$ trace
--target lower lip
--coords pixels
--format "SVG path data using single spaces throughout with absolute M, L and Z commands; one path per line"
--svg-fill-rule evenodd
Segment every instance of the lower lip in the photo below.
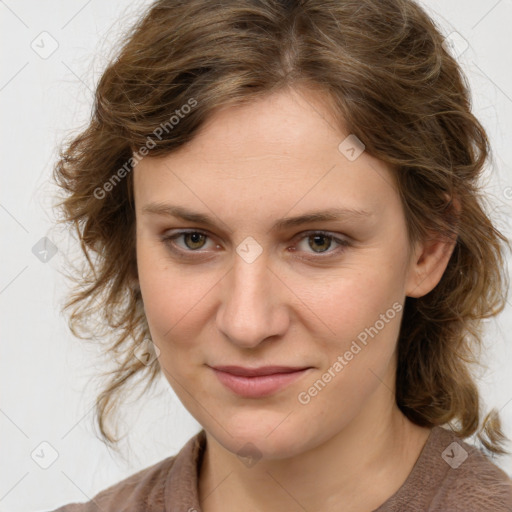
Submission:
M 288 373 L 281 373 L 262 376 L 251 377 L 247 377 L 236 375 L 219 370 L 213 369 L 217 377 L 223 385 L 238 395 L 248 398 L 257 398 L 267 396 L 275 393 L 281 390 L 304 375 L 309 369 L 302 370 Z

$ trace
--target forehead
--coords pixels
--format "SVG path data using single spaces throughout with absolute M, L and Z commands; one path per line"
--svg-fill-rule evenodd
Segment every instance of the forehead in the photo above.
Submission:
M 323 206 L 373 210 L 378 215 L 386 205 L 391 206 L 398 200 L 392 171 L 387 165 L 364 152 L 355 159 L 349 159 L 343 151 L 345 142 L 353 140 L 331 113 L 321 93 L 309 90 L 278 92 L 246 104 L 219 109 L 212 114 L 190 142 L 165 157 L 143 159 L 134 169 L 136 203 L 177 201 L 225 211 L 228 205 L 232 211 L 264 206 L 269 211 L 278 206 L 276 214 L 293 209 L 298 211 Z

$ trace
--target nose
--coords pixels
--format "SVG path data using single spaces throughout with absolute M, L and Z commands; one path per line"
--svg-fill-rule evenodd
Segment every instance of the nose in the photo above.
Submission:
M 254 348 L 264 341 L 285 334 L 289 324 L 289 314 L 286 306 L 285 299 L 287 288 L 268 264 L 268 260 L 263 252 L 255 261 L 248 263 L 236 253 L 232 269 L 224 276 L 221 286 L 221 303 L 218 308 L 216 317 L 217 327 L 232 343 L 242 348 Z

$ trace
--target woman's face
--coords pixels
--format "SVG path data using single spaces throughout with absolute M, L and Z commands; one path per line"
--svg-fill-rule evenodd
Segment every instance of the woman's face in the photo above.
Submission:
M 395 350 L 405 296 L 415 288 L 404 215 L 391 170 L 382 162 L 361 151 L 355 139 L 337 130 L 327 108 L 314 91 L 282 92 L 244 106 L 217 111 L 190 144 L 163 158 L 144 158 L 134 170 L 139 281 L 152 339 L 160 351 L 159 363 L 166 378 L 186 408 L 217 442 L 235 454 L 250 441 L 261 456 L 272 458 L 292 456 L 315 447 L 343 430 L 374 422 L 388 415 L 394 404 Z M 261 370 L 275 375 L 265 377 L 235 376 L 240 370 L 220 371 L 213 369 L 224 365 L 253 369 L 274 366 L 288 368 Z

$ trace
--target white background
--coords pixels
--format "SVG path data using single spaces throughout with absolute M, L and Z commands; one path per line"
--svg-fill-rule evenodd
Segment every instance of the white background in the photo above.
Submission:
M 100 0 L 0 0 L 0 32 L 2 55 L 0 71 L 1 142 L 1 166 L 0 219 L 3 236 L 1 256 L 0 293 L 2 336 L 0 365 L 1 393 L 0 414 L 0 511 L 28 511 L 49 510 L 73 501 L 86 501 L 102 489 L 178 451 L 201 427 L 183 408 L 166 382 L 161 381 L 155 393 L 127 406 L 126 427 L 131 432 L 122 445 L 127 460 L 115 456 L 95 437 L 92 408 L 95 390 L 97 347 L 73 338 L 59 310 L 68 285 L 61 273 L 65 263 L 76 254 L 76 244 L 53 225 L 52 198 L 54 191 L 48 181 L 61 139 L 83 128 L 89 116 L 94 86 L 119 34 L 135 20 L 148 1 Z M 473 90 L 474 110 L 488 131 L 495 152 L 486 187 L 498 226 L 511 237 L 512 185 L 512 64 L 510 54 L 512 46 L 512 0 L 430 0 L 422 2 L 447 35 L 456 30 L 470 45 L 459 57 Z M 512 307 L 510 298 L 506 310 L 494 321 L 489 322 L 486 336 L 488 369 L 481 377 L 480 384 L 486 408 L 500 408 L 507 435 L 512 439 Z M 59 456 L 47 470 L 37 466 L 30 453 L 44 441 L 51 444 Z M 32 247 L 47 235 L 59 250 L 46 264 L 34 256 Z M 512 476 L 512 456 L 495 461 Z M 30 45 L 44 52 L 59 44 L 55 53 L 42 59 Z

